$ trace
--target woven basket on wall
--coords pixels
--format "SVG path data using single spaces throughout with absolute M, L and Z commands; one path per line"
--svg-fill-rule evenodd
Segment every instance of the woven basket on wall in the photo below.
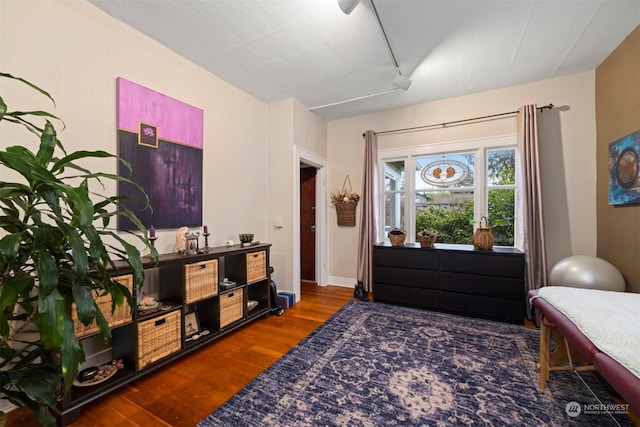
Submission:
M 357 201 L 349 200 L 351 201 L 335 202 L 336 211 L 337 215 L 337 226 L 356 226 L 356 213 Z
M 494 242 L 494 238 L 491 229 L 488 224 L 488 219 L 482 215 L 479 226 L 475 232 L 473 236 L 473 245 L 475 249 L 487 250 L 491 250 Z M 485 225 L 483 228 L 483 221 L 484 220 Z
M 403 246 L 406 238 L 406 230 L 402 229 L 395 228 L 391 230 L 390 230 L 388 234 L 388 236 L 392 246 Z

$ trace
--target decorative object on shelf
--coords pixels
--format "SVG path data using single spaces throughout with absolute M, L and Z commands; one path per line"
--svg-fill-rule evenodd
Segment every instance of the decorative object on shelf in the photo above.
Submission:
M 187 241 L 186 246 L 186 254 L 192 255 L 195 254 L 199 253 L 199 237 L 200 233 L 199 232 L 195 232 L 193 233 L 189 233 L 185 236 Z
M 486 250 L 491 250 L 494 242 L 494 238 L 486 216 L 482 216 L 479 222 L 479 226 L 474 233 L 473 238 L 473 245 L 475 249 Z M 484 226 L 482 225 L 484 220 Z
M 228 290 L 236 286 L 237 285 L 236 282 L 232 281 L 229 281 L 228 278 L 225 277 L 219 286 L 220 286 L 221 290 Z
M 185 341 L 185 342 L 194 341 L 200 338 L 201 337 L 208 335 L 211 333 L 209 330 L 205 329 L 198 333 L 186 338 Z
M 247 303 L 247 309 L 250 311 L 256 308 L 258 305 L 259 304 L 258 301 L 254 300 L 248 300 Z
M 246 234 L 239 234 L 239 238 L 242 247 L 249 246 L 252 244 L 254 238 L 254 234 L 244 233 Z
M 352 188 L 349 175 L 347 174 L 341 190 L 331 192 L 330 197 L 336 208 L 337 218 L 337 226 L 356 226 L 356 221 L 355 216 L 357 204 L 361 197 L 356 193 L 352 191 Z
M 187 249 L 188 249 L 187 244 L 187 239 L 186 237 L 189 232 L 189 227 L 180 227 L 176 233 L 175 244 L 176 250 L 178 253 L 185 254 Z
M 98 385 L 106 381 L 115 375 L 119 369 L 125 368 L 122 359 L 119 359 L 102 365 L 97 367 L 95 366 L 84 369 L 78 373 L 76 380 L 74 380 L 73 385 L 77 387 L 86 387 Z
M 155 245 L 155 241 L 157 240 L 156 234 L 156 230 L 152 224 L 149 229 L 149 235 L 148 239 L 152 247 L 156 246 Z M 149 253 L 144 256 L 146 257 L 154 258 L 154 251 L 150 251 Z
M 438 233 L 433 230 L 422 230 L 417 233 L 417 239 L 421 247 L 425 248 L 426 247 L 430 248 L 434 246 Z
M 196 312 L 186 313 L 184 320 L 185 330 L 185 336 L 189 337 L 199 333 L 200 329 L 198 320 Z
M 147 291 L 142 291 L 142 297 L 138 306 L 138 310 L 145 311 L 155 309 L 161 307 L 162 303 L 158 301 L 154 297 L 149 295 Z
M 388 234 L 388 236 L 392 246 L 403 246 L 406 238 L 406 230 L 397 228 L 393 228 L 395 229 L 390 230 Z
M 97 373 L 99 368 L 97 366 L 93 366 L 84 369 L 79 372 L 77 376 L 77 380 L 80 382 L 85 382 L 90 381 L 94 378 Z
M 210 247 L 209 249 L 208 238 L 210 235 L 210 233 L 208 231 L 208 226 L 205 225 L 204 227 L 203 234 L 205 240 L 205 244 L 203 249 L 204 253 L 209 253 Z
M 234 241 L 232 240 L 227 240 L 226 242 L 226 246 L 229 247 L 230 247 L 234 245 Z

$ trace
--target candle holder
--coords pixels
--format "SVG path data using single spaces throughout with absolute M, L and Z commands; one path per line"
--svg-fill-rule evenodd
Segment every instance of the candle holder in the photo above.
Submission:
M 206 232 L 203 234 L 205 240 L 205 244 L 203 249 L 204 253 L 208 253 L 210 249 L 208 243 L 208 238 L 210 235 L 210 233 Z
M 149 237 L 148 240 L 150 241 L 151 245 L 151 247 L 155 247 L 155 242 L 158 238 L 154 236 L 155 237 Z M 145 255 L 145 257 L 150 258 L 154 258 L 154 256 L 153 251 L 152 251 Z

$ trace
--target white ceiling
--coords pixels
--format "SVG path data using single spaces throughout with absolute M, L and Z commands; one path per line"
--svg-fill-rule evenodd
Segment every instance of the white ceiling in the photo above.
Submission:
M 396 70 L 370 0 L 363 0 L 350 15 L 342 13 L 336 0 L 88 0 L 96 6 L 235 86 L 268 103 L 293 97 L 326 119 L 331 120 L 593 70 L 640 24 L 640 0 L 373 0 L 402 74 L 411 78 L 412 84 L 406 92 L 392 85 Z

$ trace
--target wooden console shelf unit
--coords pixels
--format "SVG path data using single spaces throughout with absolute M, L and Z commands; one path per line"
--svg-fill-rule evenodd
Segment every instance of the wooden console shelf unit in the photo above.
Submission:
M 151 258 L 144 258 L 145 282 L 142 288 L 163 304 L 158 309 L 145 312 L 135 311 L 132 317 L 123 323 L 121 319 L 112 326 L 112 340 L 105 344 L 102 335 L 96 332 L 78 333 L 87 357 L 85 366 L 100 365 L 121 358 L 125 366 L 105 382 L 89 386 L 73 386 L 70 393 L 53 409 L 60 425 L 67 425 L 77 419 L 83 406 L 153 371 L 162 367 L 256 319 L 267 316 L 271 313 L 269 255 L 271 244 L 258 244 L 253 246 L 243 247 L 239 246 L 210 248 L 207 253 L 193 255 L 161 254 L 157 265 Z M 113 276 L 132 277 L 130 269 L 121 268 Z M 236 287 L 228 288 L 220 286 L 224 278 L 236 283 Z M 133 285 L 133 301 L 139 301 L 138 285 Z M 196 326 L 200 332 L 195 340 L 189 329 Z M 253 301 L 255 307 L 249 308 L 248 301 Z M 194 315 L 198 325 L 193 325 Z
M 476 250 L 470 245 L 436 244 L 434 248 L 422 248 L 417 244 L 407 244 L 395 248 L 389 244 L 376 244 L 373 249 L 373 294 L 375 301 L 453 313 L 512 323 L 522 323 L 525 315 L 525 296 L 524 283 L 525 267 L 524 254 L 515 248 L 505 247 L 495 247 L 491 250 Z

